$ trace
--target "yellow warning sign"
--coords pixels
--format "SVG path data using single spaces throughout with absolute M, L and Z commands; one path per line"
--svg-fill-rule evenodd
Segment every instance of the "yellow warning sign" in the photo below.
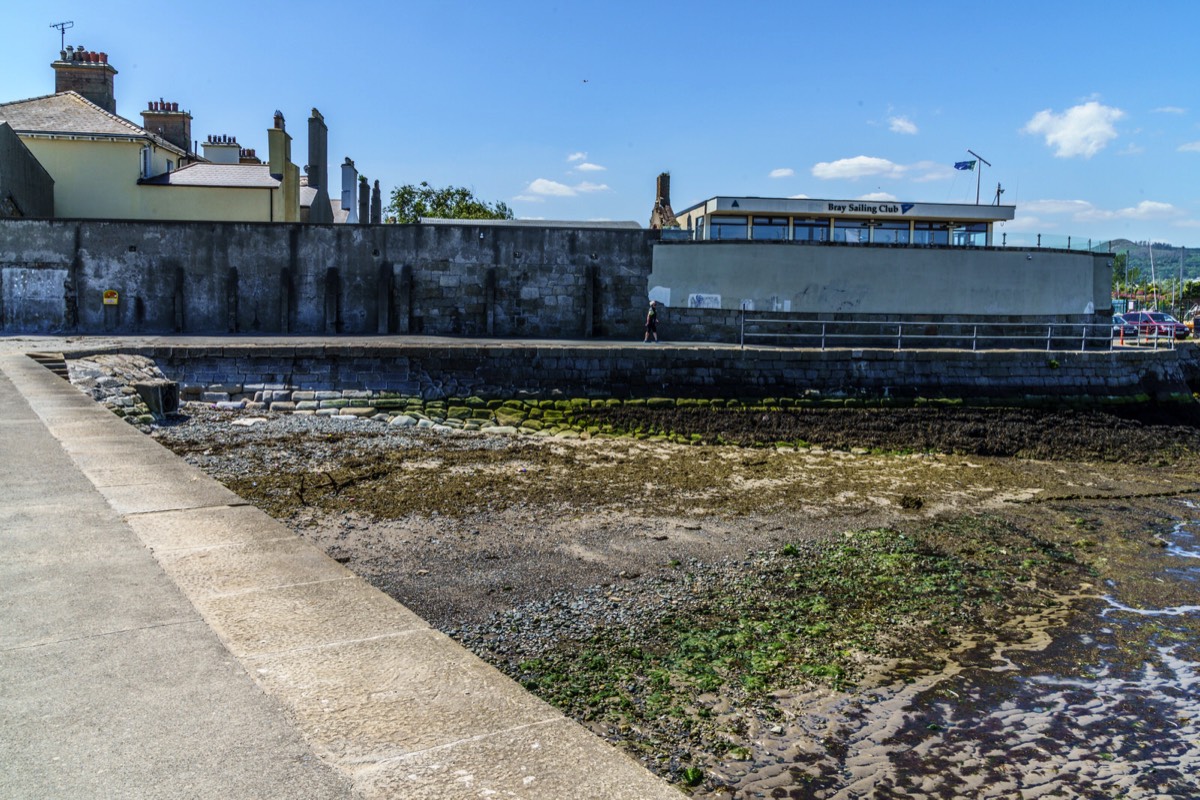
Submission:
M 119 299 L 119 293 L 115 290 L 105 290 L 103 293 L 103 305 L 118 305 Z

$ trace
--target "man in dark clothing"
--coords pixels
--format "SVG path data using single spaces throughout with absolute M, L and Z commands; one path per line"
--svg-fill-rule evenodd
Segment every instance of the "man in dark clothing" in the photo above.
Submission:
M 649 343 L 652 336 L 654 344 L 658 342 L 657 331 L 657 302 L 651 299 L 645 323 L 645 331 L 644 342 Z

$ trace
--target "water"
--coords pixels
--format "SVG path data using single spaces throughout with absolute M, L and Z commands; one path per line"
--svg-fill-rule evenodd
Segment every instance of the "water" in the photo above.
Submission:
M 1200 565 L 1200 509 L 1186 505 L 1187 520 L 1177 524 L 1162 547 L 1151 550 L 1100 595 L 1075 602 L 1069 611 L 1031 622 L 1027 640 L 1015 645 L 968 643 L 936 673 L 896 674 L 891 683 L 855 697 L 782 699 L 786 722 L 769 730 L 754 731 L 754 762 L 726 762 L 716 773 L 725 777 L 730 788 L 708 796 L 829 799 L 882 798 L 1200 798 L 1200 605 L 1195 604 Z

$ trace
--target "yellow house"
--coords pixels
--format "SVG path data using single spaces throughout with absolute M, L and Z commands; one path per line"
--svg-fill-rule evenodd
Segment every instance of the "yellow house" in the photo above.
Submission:
M 68 47 L 54 64 L 57 93 L 0 105 L 0 123 L 5 121 L 53 181 L 53 215 L 58 218 L 224 221 L 299 221 L 299 168 L 290 162 L 290 136 L 286 133 L 282 115 L 277 112 L 274 127 L 269 130 L 271 163 L 212 163 L 191 151 L 189 112 L 178 110 L 178 104 L 151 102 L 149 110 L 142 112 L 146 128 L 116 115 L 111 78 L 117 71 L 107 63 L 107 55 Z

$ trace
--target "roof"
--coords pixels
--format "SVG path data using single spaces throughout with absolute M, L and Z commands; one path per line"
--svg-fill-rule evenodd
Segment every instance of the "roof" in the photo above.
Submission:
M 311 207 L 317 196 L 318 190 L 303 184 L 300 186 L 300 207 Z
M 782 198 L 716 196 L 676 213 L 677 218 L 684 219 L 690 214 L 732 214 L 737 215 L 758 214 L 783 214 L 864 219 L 896 217 L 964 221 L 1005 221 L 1014 219 L 1015 206 L 999 206 L 993 205 L 863 200 L 834 200 L 802 197 Z
M 349 217 L 349 211 L 342 208 L 340 198 L 331 198 L 330 204 L 333 213 L 334 223 L 339 224 L 346 224 Z
M 504 219 L 500 220 L 468 219 L 454 219 L 422 217 L 419 223 L 429 225 L 464 225 L 487 226 L 543 227 L 556 228 L 638 230 L 643 229 L 639 223 L 632 221 L 613 221 L 609 220 L 591 221 L 544 220 L 538 219 Z
M 269 164 L 229 164 L 195 163 L 139 182 L 144 185 L 246 188 L 277 188 L 282 184 L 279 180 L 271 176 Z
M 145 138 L 180 155 L 188 155 L 175 145 L 135 124 L 96 105 L 74 91 L 60 93 L 0 104 L 0 120 L 7 121 L 17 134 L 51 134 L 85 136 L 103 138 Z

